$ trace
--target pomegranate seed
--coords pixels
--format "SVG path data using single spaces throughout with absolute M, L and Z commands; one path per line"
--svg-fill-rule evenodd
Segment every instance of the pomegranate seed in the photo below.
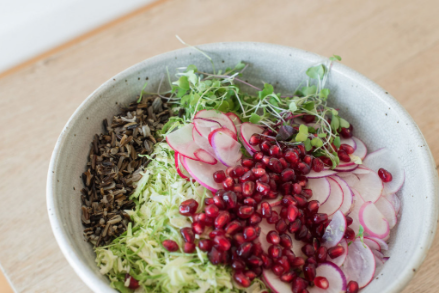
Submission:
M 253 213 L 248 220 L 249 225 L 255 226 L 259 224 L 262 220 L 262 217 L 257 213 Z
M 262 230 L 260 226 L 256 226 L 255 229 L 258 237 L 259 237 L 261 233 L 261 229 Z
M 311 165 L 313 157 L 309 155 L 306 155 L 303 160 L 303 162 L 307 164 L 307 165 Z
M 138 280 L 135 279 L 135 278 L 128 274 L 126 274 L 125 279 L 125 284 L 126 282 L 130 277 L 129 286 L 127 287 L 131 289 L 135 289 L 139 288 L 139 284 Z
M 270 269 L 272 265 L 272 260 L 267 254 L 263 253 L 262 252 L 261 256 L 260 256 L 263 262 L 263 268 L 266 269 Z
M 317 172 L 321 172 L 324 168 L 324 165 L 321 159 L 317 158 L 314 158 L 312 161 L 312 167 L 313 171 Z
M 243 232 L 244 238 L 248 241 L 252 241 L 256 239 L 258 236 L 255 227 L 249 226 L 250 227 L 245 227 Z
M 234 220 L 227 224 L 227 225 L 224 230 L 225 230 L 225 233 L 229 235 L 233 235 L 242 230 L 243 226 L 242 226 L 241 222 Z
M 206 206 L 212 204 L 214 204 L 214 202 L 213 198 L 205 198 L 204 202 Z
M 220 210 L 222 210 L 226 208 L 226 206 L 222 198 L 222 196 L 216 195 L 213 197 L 214 203 Z
M 247 171 L 244 175 L 239 178 L 239 182 L 241 183 L 249 181 L 253 181 L 255 180 L 255 176 L 254 175 L 251 171 Z
M 204 213 L 198 213 L 193 215 L 193 220 L 194 222 L 207 223 L 209 221 L 207 215 Z
M 271 180 L 272 178 L 275 182 L 280 183 L 281 181 L 281 176 L 279 174 L 273 173 L 269 173 L 269 176 Z
M 323 224 L 318 225 L 315 229 L 315 233 L 318 237 L 322 237 L 324 233 L 324 230 L 325 228 Z
M 246 242 L 246 241 L 242 233 L 238 233 L 234 235 L 233 238 L 234 241 L 238 246 Z
M 224 236 L 220 235 L 222 236 L 216 236 L 213 241 L 214 243 L 214 247 L 215 247 L 220 251 L 226 251 L 230 249 L 231 245 L 229 239 Z
M 292 241 L 291 237 L 287 234 L 281 234 L 280 237 L 280 245 L 285 248 L 291 248 L 292 246 Z
M 266 237 L 267 242 L 271 244 L 279 244 L 280 242 L 280 238 L 278 232 L 274 230 L 273 230 L 269 232 Z
M 349 227 L 347 227 L 345 233 L 344 238 L 348 240 L 349 241 L 353 241 L 355 238 L 355 234 L 354 230 Z
M 287 208 L 287 218 L 290 222 L 294 222 L 295 221 L 297 217 L 299 212 L 297 207 L 294 205 L 289 205 Z
M 222 183 L 225 190 L 232 190 L 235 183 L 232 177 L 226 177 L 224 181 Z
M 247 197 L 249 198 L 245 198 L 243 201 L 243 204 L 249 206 L 256 207 L 257 205 L 257 203 L 255 199 L 253 198 Z
M 247 270 L 243 273 L 250 279 L 248 280 L 253 281 L 257 276 L 255 272 L 251 270 Z
M 340 135 L 344 138 L 350 138 L 352 137 L 352 133 L 350 129 L 348 128 L 341 128 L 340 133 Z
M 254 267 L 256 268 L 252 268 L 253 272 L 255 273 L 257 277 L 261 276 L 263 271 L 262 268 L 263 267 Z
M 291 150 L 288 150 L 284 155 L 285 160 L 290 163 L 292 167 L 296 167 L 298 164 L 300 160 L 299 159 L 299 155 L 295 152 Z
M 232 262 L 231 267 L 235 270 L 241 271 L 245 269 L 246 266 L 243 260 L 237 259 Z
M 295 173 L 293 169 L 287 168 L 288 169 L 284 169 L 281 173 L 281 178 L 283 182 L 294 181 L 295 179 Z
M 251 283 L 250 279 L 241 271 L 235 271 L 233 277 L 233 278 L 237 283 L 243 287 L 249 287 Z
M 331 159 L 330 159 L 326 157 L 323 156 L 321 157 L 320 158 L 324 164 L 324 165 L 331 166 L 332 166 L 332 162 Z
M 205 207 L 205 212 L 204 210 L 205 214 L 209 217 L 213 217 L 214 218 L 218 216 L 219 211 L 218 207 L 214 204 L 210 204 L 212 205 L 209 205 Z
M 327 220 L 328 220 L 328 215 L 323 213 L 315 213 L 313 217 L 313 221 L 315 224 L 319 224 Z
M 301 277 L 295 277 L 297 278 L 293 279 L 292 285 L 292 289 L 293 293 L 303 293 L 306 289 L 308 286 L 308 282 L 304 279 Z
M 213 177 L 214 181 L 217 183 L 221 183 L 226 179 L 226 175 L 224 171 L 222 170 L 214 172 Z
M 230 213 L 226 211 L 221 211 L 217 217 L 215 219 L 214 225 L 216 229 L 220 229 L 227 225 L 230 221 L 231 220 Z
M 343 150 L 339 150 L 337 153 L 340 160 L 340 161 L 345 162 L 350 162 L 351 160 L 351 159 L 347 153 Z
M 309 165 L 305 163 L 301 162 L 302 163 L 299 163 L 297 167 L 300 172 L 304 175 L 308 174 L 311 170 L 310 165 Z
M 237 196 L 235 192 L 231 191 L 226 191 L 228 192 L 225 192 L 222 198 L 225 203 L 227 208 L 229 209 L 233 209 L 237 207 Z
M 284 169 L 289 167 L 291 165 L 283 158 L 279 158 L 279 160 L 282 165 Z
M 275 191 L 271 190 L 270 190 L 266 196 L 267 199 L 276 199 L 279 195 L 279 193 Z
M 266 183 L 268 184 L 270 181 L 270 176 L 267 174 L 266 174 L 262 176 L 255 181 L 259 182 Z
M 252 250 L 253 244 L 249 242 L 244 242 L 246 243 L 242 243 L 237 251 L 237 253 L 240 257 L 247 258 L 249 257 Z
M 284 219 L 287 219 L 288 211 L 288 207 L 282 207 L 280 213 L 280 217 Z
M 249 158 L 245 158 L 243 159 L 242 159 L 241 163 L 244 167 L 251 168 L 254 166 L 255 162 L 253 159 Z
M 255 190 L 255 183 L 252 181 L 245 181 L 247 182 L 243 182 L 241 186 L 242 186 L 242 193 L 244 197 L 250 197 L 254 194 Z
M 162 244 L 166 250 L 168 250 L 170 252 L 174 252 L 178 250 L 179 248 L 178 244 L 175 241 L 171 240 L 167 239 L 169 240 L 164 240 L 162 243 Z
M 295 238 L 298 240 L 300 240 L 304 239 L 307 235 L 309 231 L 307 227 L 304 225 L 302 225 L 299 231 L 295 234 Z
M 313 256 L 315 252 L 313 245 L 309 244 L 305 244 L 301 249 L 304 254 L 309 257 Z
M 302 190 L 302 186 L 300 184 L 296 183 L 294 183 L 293 186 L 292 193 L 296 195 L 297 195 L 301 194 Z
M 302 188 L 302 190 L 301 195 L 307 199 L 310 199 L 313 195 L 313 193 L 311 189 L 306 189 Z
M 267 175 L 266 170 L 263 168 L 256 168 L 256 167 L 251 169 L 252 173 L 256 176 L 255 177 L 259 178 L 263 176 Z
M 339 149 L 345 151 L 349 156 L 349 154 L 353 154 L 354 152 L 354 148 L 351 146 L 347 144 L 341 144 Z
M 269 154 L 269 153 L 271 146 L 270 142 L 266 140 L 261 142 L 260 147 L 261 151 L 265 154 Z
M 289 182 L 282 184 L 281 187 L 281 193 L 284 195 L 291 195 L 292 193 L 293 188 L 293 184 Z
M 282 248 L 278 245 L 271 245 L 268 249 L 268 254 L 271 258 L 275 260 L 276 259 L 280 258 L 282 255 Z
M 240 165 L 236 165 L 238 166 L 233 167 L 230 173 L 230 175 L 232 178 L 236 178 L 240 177 L 244 175 L 245 171 L 244 167 Z
M 301 145 L 297 145 L 297 149 L 299 152 L 299 156 L 301 157 L 305 156 L 306 152 L 305 146 L 302 144 Z
M 254 255 L 250 256 L 247 260 L 247 264 L 251 267 L 255 267 L 262 266 L 263 264 L 263 262 L 261 258 L 257 256 Z
M 271 269 L 276 276 L 281 276 L 284 272 L 284 268 L 283 266 L 278 264 L 274 264 Z
M 294 195 L 293 197 L 297 202 L 297 206 L 303 208 L 301 207 L 305 207 L 308 203 L 307 201 L 303 196 L 299 195 Z
M 256 166 L 255 164 L 255 168 L 256 167 L 264 168 L 267 167 L 270 161 L 270 158 L 272 158 L 266 155 L 264 155 L 261 161 L 262 166 Z
M 195 213 L 198 207 L 198 203 L 193 199 L 189 199 L 181 203 L 181 204 L 179 207 L 179 211 L 181 215 L 185 216 L 189 216 Z
M 301 257 L 296 257 L 292 260 L 294 261 L 290 261 L 290 265 L 294 268 L 298 268 L 304 265 L 305 264 L 305 260 Z
M 293 234 L 300 230 L 302 226 L 302 224 L 300 220 L 301 219 L 296 219 L 296 220 L 290 223 L 288 229 L 289 232 Z
M 277 212 L 276 211 L 272 211 L 272 212 L 271 216 L 266 219 L 267 223 L 271 224 L 275 224 L 279 220 L 279 216 Z
M 317 213 L 318 210 L 320 205 L 318 201 L 316 200 L 311 200 L 313 201 L 309 201 L 308 204 L 307 209 L 310 214 L 314 214 Z
M 223 256 L 222 252 L 218 249 L 214 247 L 212 247 L 212 248 L 208 253 L 208 257 L 210 261 L 213 265 L 217 265 L 220 263 L 221 263 Z
M 269 150 L 269 155 L 275 157 L 279 158 L 280 157 L 282 156 L 281 150 L 279 146 L 277 145 L 272 145 Z
M 287 256 L 284 256 L 280 257 L 280 258 L 276 260 L 276 264 L 278 264 L 282 266 L 283 266 L 285 272 L 289 271 L 291 267 L 290 266 L 288 259 L 288 257 Z
M 217 236 L 225 235 L 227 233 L 222 229 L 216 229 L 218 230 L 214 230 L 209 233 L 209 238 L 213 239 L 214 238 Z
M 190 243 L 194 243 L 195 239 L 195 237 L 194 233 L 192 229 L 188 227 L 187 227 L 180 229 L 180 232 L 185 242 Z
M 202 234 L 204 232 L 205 226 L 203 223 L 199 222 L 196 222 L 192 223 L 192 230 L 193 230 L 195 234 Z
M 332 259 L 336 258 L 344 254 L 345 250 L 342 246 L 335 246 L 328 249 L 327 253 L 330 257 Z
M 302 188 L 305 187 L 308 181 L 308 178 L 304 176 L 298 176 L 297 179 L 298 182 L 296 182 L 302 186 Z
M 349 226 L 353 223 L 353 219 L 351 217 L 347 216 L 345 216 L 347 224 L 347 226 Z
M 241 184 L 234 184 L 232 191 L 236 193 L 238 197 L 238 193 L 240 196 L 242 192 L 242 188 Z
M 255 133 L 255 134 L 252 135 L 249 140 L 249 144 L 253 146 L 259 145 L 262 141 L 261 137 L 260 135 Z
M 327 289 L 329 287 L 329 283 L 327 279 L 324 277 L 323 277 L 317 276 L 319 277 L 315 277 L 314 282 L 315 285 L 319 288 L 323 289 Z
M 233 168 L 234 167 L 228 167 L 225 171 L 226 176 L 230 176 L 231 172 Z
M 287 231 L 288 227 L 288 225 L 284 219 L 279 219 L 277 223 L 275 225 L 276 230 L 280 233 L 285 233 Z
M 253 244 L 252 253 L 254 255 L 260 257 L 262 255 L 263 251 L 262 244 L 259 242 L 257 242 Z
M 346 293 L 358 293 L 359 289 L 359 287 L 358 283 L 354 281 L 350 281 L 347 285 Z
M 294 280 L 293 279 L 297 277 L 297 273 L 294 272 L 294 271 L 290 271 L 285 273 L 279 278 L 284 282 L 290 283 Z
M 254 212 L 254 207 L 250 206 L 249 206 L 244 205 L 239 207 L 237 214 L 239 218 L 244 219 L 250 218 L 251 216 Z
M 283 168 L 282 164 L 280 162 L 277 158 L 272 158 L 274 157 L 270 158 L 268 165 L 268 168 L 272 171 L 276 173 L 281 173 Z
M 381 167 L 378 171 L 378 174 L 382 181 L 386 183 L 392 181 L 393 177 L 391 173 L 386 170 L 382 168 Z
M 195 243 L 192 243 L 186 242 L 184 245 L 183 251 L 186 253 L 193 253 L 195 251 L 196 247 Z
M 317 251 L 317 253 L 316 258 L 318 262 L 325 262 L 327 258 L 327 248 L 323 246 L 321 246 Z
M 271 216 L 272 215 L 272 211 L 271 206 L 268 202 L 265 201 L 261 203 L 261 215 L 263 218 L 267 218 Z
M 264 196 L 260 193 L 257 193 L 253 195 L 253 199 L 258 203 L 260 203 L 262 201 L 263 197 Z
M 253 155 L 253 159 L 256 161 L 261 161 L 264 155 L 263 152 L 259 151 L 257 153 L 256 151 Z
M 307 280 L 311 282 L 313 281 L 316 276 L 316 269 L 315 265 L 311 263 L 308 263 L 303 266 L 303 270 L 306 281 Z
M 263 196 L 267 195 L 270 190 L 270 186 L 268 184 L 260 182 L 256 182 L 256 191 L 262 194 Z
M 283 199 L 282 197 L 281 202 L 282 206 L 287 207 L 290 205 L 296 205 L 296 201 L 294 199 L 291 195 L 285 195 L 287 196 L 283 196 Z

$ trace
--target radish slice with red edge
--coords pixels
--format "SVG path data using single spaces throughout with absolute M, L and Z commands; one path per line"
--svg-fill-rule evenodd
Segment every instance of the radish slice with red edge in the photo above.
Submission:
M 231 120 L 234 124 L 237 131 L 237 134 L 239 138 L 240 136 L 240 127 L 242 123 L 241 118 L 240 120 L 239 116 L 232 112 L 228 112 L 230 113 L 226 113 L 226 114 Z
M 338 266 L 331 262 L 326 262 L 318 265 L 316 272 L 316 276 L 324 277 L 328 280 L 329 286 L 327 289 L 322 289 L 315 286 L 308 288 L 309 293 L 337 293 L 344 292 L 346 289 L 347 283 L 345 275 L 341 269 Z M 289 291 L 280 291 L 283 292 L 291 292 Z
M 353 136 L 352 138 L 354 141 L 356 145 L 356 148 L 353 154 L 351 155 L 358 157 L 363 160 L 366 157 L 367 153 L 367 148 L 363 141 L 362 141 L 356 137 Z
M 340 267 L 345 261 L 348 254 L 348 251 L 349 247 L 346 239 L 342 239 L 338 245 L 336 246 L 342 246 L 344 249 L 344 253 L 341 255 L 333 259 L 329 257 L 327 259 L 335 264 Z
M 191 176 L 193 178 L 200 184 L 215 193 L 218 189 L 222 189 L 224 187 L 220 184 L 215 182 L 213 178 L 213 174 L 217 171 L 221 170 L 225 171 L 226 167 L 222 164 L 218 162 L 216 165 L 212 165 L 202 162 L 192 160 L 186 157 L 183 157 L 182 160 L 183 165 L 188 172 Z
M 399 197 L 395 194 L 390 194 L 386 195 L 383 195 L 383 197 L 387 199 L 392 205 L 394 208 L 397 215 L 398 215 L 401 207 L 401 203 Z
M 380 198 L 375 204 L 376 207 L 386 219 L 389 225 L 389 228 L 392 229 L 397 223 L 397 217 L 396 212 L 392 204 L 384 197 L 380 197 Z
M 364 202 L 364 201 L 361 195 L 355 189 L 351 188 L 352 191 L 354 195 L 354 206 L 352 210 L 348 215 L 348 216 L 352 218 L 353 222 L 350 226 L 350 228 L 354 230 L 355 234 L 358 235 L 359 231 L 360 222 L 359 219 L 359 213 L 360 209 Z
M 195 157 L 200 161 L 211 165 L 215 165 L 218 162 L 216 158 L 203 149 L 202 150 L 201 148 L 194 152 Z
M 190 174 L 185 170 L 183 165 L 182 164 L 180 160 L 180 156 L 178 152 L 175 152 L 174 156 L 175 162 L 175 166 L 178 174 L 184 179 L 189 180 L 189 178 Z
M 227 132 L 223 130 L 215 130 L 211 136 L 209 136 L 209 141 L 213 148 L 215 152 L 216 158 L 223 164 L 228 167 L 231 167 L 237 165 L 242 156 L 241 149 L 241 144 L 239 143 L 233 138 Z
M 192 131 L 195 126 L 191 123 L 184 126 L 175 131 L 172 132 L 166 136 L 166 140 L 170 147 L 176 152 L 183 156 L 188 157 L 194 160 L 199 160 L 195 157 L 194 152 L 199 148 L 192 138 Z
M 336 212 L 341 206 L 343 202 L 344 198 L 343 192 L 340 186 L 335 180 L 330 177 L 328 177 L 329 183 L 330 183 L 331 191 L 330 195 L 328 199 L 325 203 L 321 204 L 319 208 L 319 213 L 325 213 L 329 216 L 330 216 Z
M 192 136 L 195 143 L 202 149 L 203 149 L 213 156 L 215 155 L 214 151 L 209 142 L 208 139 L 202 136 L 196 131 L 195 127 L 194 127 L 192 132 Z
M 359 217 L 360 223 L 363 227 L 366 233 L 371 236 L 379 238 L 384 238 L 388 235 L 390 230 L 389 225 L 386 219 L 376 207 L 372 202 L 368 201 L 361 206 L 359 213 Z
M 368 245 L 371 250 L 376 250 L 381 252 L 381 246 L 374 240 L 372 238 L 364 237 L 364 239 L 363 240 L 366 245 Z
M 337 173 L 336 171 L 328 169 L 325 170 L 325 169 L 320 172 L 316 172 L 313 170 L 309 171 L 311 172 L 305 175 L 305 176 L 310 179 L 314 179 L 327 177 L 333 175 Z
M 368 238 L 372 240 L 373 240 L 380 245 L 381 249 L 381 250 L 385 250 L 385 251 L 389 249 L 388 244 L 382 239 L 374 237 L 366 237 Z
M 327 178 L 318 178 L 316 179 L 309 179 L 307 184 L 307 188 L 311 189 L 313 194 L 311 198 L 308 200 L 318 200 L 320 204 L 322 204 L 326 202 L 330 195 L 331 191 L 331 187 L 329 182 Z
M 372 280 L 374 276 L 376 266 L 375 259 L 374 255 L 368 246 L 361 242 L 362 241 L 358 238 L 350 244 L 347 258 L 345 262 L 342 267 L 342 269 L 345 274 L 347 281 L 348 282 L 352 280 L 357 282 L 360 289 L 368 285 Z
M 369 173 L 372 172 L 371 170 L 367 168 L 362 165 L 359 165 L 357 169 L 353 170 L 352 173 L 356 175 L 364 175 Z
M 270 290 L 274 293 L 278 293 L 291 292 L 291 284 L 286 282 L 281 281 L 279 277 L 275 275 L 271 269 L 264 269 L 263 271 L 262 278 L 264 282 Z
M 221 132 L 226 135 L 227 135 L 232 138 L 233 138 L 233 140 L 237 141 L 237 135 L 230 130 L 226 128 L 217 128 L 210 132 L 210 134 L 208 136 L 208 140 L 210 145 L 212 146 L 212 139 L 213 135 L 217 132 Z
M 347 226 L 346 219 L 342 212 L 339 210 L 333 215 L 332 219 L 329 224 L 326 228 L 322 238 L 325 241 L 321 244 L 327 248 L 330 248 L 337 245 L 343 238 Z
M 219 111 L 215 110 L 201 110 L 196 113 L 193 120 L 194 125 L 197 130 L 203 137 L 207 138 L 209 134 L 213 129 L 220 128 L 226 128 L 230 130 L 236 134 L 237 133 L 236 128 L 234 124 L 227 115 Z
M 345 215 L 349 213 L 353 207 L 353 193 L 346 181 L 341 178 L 338 176 L 332 176 L 328 178 L 330 178 L 334 179 L 340 186 L 343 192 L 343 196 L 344 196 L 342 205 L 340 206 L 339 210 Z
M 341 178 L 347 183 L 349 187 L 353 187 L 354 185 L 358 183 L 359 179 L 357 175 L 350 172 L 342 172 L 337 174 L 337 176 Z
M 382 148 L 369 154 L 365 159 L 363 163 L 364 165 L 373 171 L 377 173 L 380 168 L 383 168 L 392 174 L 392 181 L 384 183 L 384 187 L 383 194 L 390 194 L 395 193 L 401 189 L 405 179 L 405 173 L 401 166 L 400 161 L 396 156 L 396 155 L 386 148 Z
M 353 186 L 361 195 L 365 201 L 376 202 L 380 198 L 383 187 L 383 183 L 377 173 L 371 171 L 366 174 L 357 174 L 359 179 L 358 183 Z
M 264 130 L 264 128 L 258 125 L 248 122 L 246 122 L 241 124 L 240 129 L 240 137 L 244 145 L 253 152 L 260 151 L 260 147 L 258 145 L 254 146 L 250 145 L 249 141 L 252 135 L 256 133 L 257 134 L 261 134 Z
M 354 164 L 348 165 L 340 165 L 333 169 L 336 171 L 341 172 L 350 172 L 358 168 L 358 166 L 360 165 L 352 163 Z

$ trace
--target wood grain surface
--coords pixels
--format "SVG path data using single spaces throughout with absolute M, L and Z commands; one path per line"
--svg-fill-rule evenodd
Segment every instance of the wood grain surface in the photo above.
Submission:
M 439 140 L 437 134 L 439 130 L 439 82 L 439 19 L 437 15 L 439 1 L 383 0 L 378 1 L 336 0 L 319 1 L 279 0 L 193 0 L 187 1 L 167 0 L 114 24 L 43 57 L 40 61 L 28 64 L 0 78 L 0 163 L 0 228 L 2 232 L 0 239 L 0 262 L 17 292 L 90 292 L 69 266 L 59 250 L 51 231 L 46 210 L 45 191 L 46 174 L 52 150 L 58 136 L 69 117 L 84 99 L 102 83 L 117 73 L 144 59 L 182 46 L 173 36 L 177 34 L 189 43 L 196 44 L 224 41 L 253 41 L 273 43 L 301 48 L 327 56 L 337 54 L 343 56 L 343 63 L 369 77 L 390 92 L 410 113 L 424 134 L 437 163 L 439 163 Z M 436 239 L 425 262 L 403 293 L 431 293 L 439 291 L 439 240 Z

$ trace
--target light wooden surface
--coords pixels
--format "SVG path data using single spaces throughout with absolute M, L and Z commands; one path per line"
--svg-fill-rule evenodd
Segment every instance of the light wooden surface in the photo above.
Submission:
M 0 79 L 0 163 L 0 231 L 0 262 L 17 292 L 89 292 L 88 288 L 80 281 L 61 254 L 50 229 L 45 202 L 45 184 L 50 155 L 61 129 L 78 105 L 98 86 L 115 74 L 144 59 L 183 46 L 173 37 L 176 33 L 189 43 L 196 44 L 223 41 L 254 41 L 275 43 L 304 49 L 328 56 L 335 54 L 343 56 L 343 63 L 364 74 L 388 90 L 411 114 L 426 137 L 437 163 L 439 163 L 439 140 L 437 134 L 439 130 L 439 82 L 439 34 L 438 1 L 387 0 L 373 1 L 330 1 L 194 0 L 190 1 L 162 0 L 152 8 L 143 10 L 107 28 L 44 56 L 40 61 L 24 66 Z M 425 262 L 404 293 L 432 293 L 439 291 L 439 242 L 437 238 Z

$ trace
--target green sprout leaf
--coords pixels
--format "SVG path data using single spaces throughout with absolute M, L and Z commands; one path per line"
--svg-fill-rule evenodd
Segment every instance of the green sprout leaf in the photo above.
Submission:
M 295 140 L 298 142 L 303 142 L 307 139 L 307 135 L 303 133 L 300 132 L 296 135 Z
M 187 66 L 186 71 L 187 72 L 191 71 L 196 72 L 198 71 L 197 67 L 195 65 L 191 64 L 192 65 Z
M 187 76 L 181 76 L 177 82 L 174 84 L 177 84 L 178 85 L 180 89 L 186 90 L 186 91 L 190 89 L 188 78 Z
M 317 65 L 319 66 L 310 67 L 306 72 L 306 73 L 310 78 L 315 79 L 321 79 L 323 76 L 325 72 L 325 67 L 322 65 Z
M 334 61 L 340 61 L 343 59 L 341 57 L 337 55 L 333 55 L 333 56 L 329 58 L 329 60 Z
M 317 91 L 317 87 L 314 85 L 307 87 L 303 87 L 301 90 L 302 94 L 306 96 L 311 96 L 316 95 Z
M 317 138 L 313 138 L 311 141 L 311 145 L 315 147 L 321 147 L 323 146 L 323 142 L 320 138 L 316 137 Z
M 306 151 L 310 151 L 312 148 L 311 142 L 309 138 L 307 138 L 304 143 L 304 144 Z
M 289 105 L 289 110 L 292 112 L 294 112 L 298 109 L 295 101 L 291 101 Z
M 318 137 L 323 138 L 324 138 L 328 135 L 325 133 L 320 133 L 319 132 Z
M 269 95 L 273 94 L 274 90 L 273 86 L 270 84 L 266 83 L 264 84 L 264 88 L 260 93 L 259 91 L 260 95 L 260 98 L 264 98 Z
M 338 136 L 334 138 L 333 143 L 337 148 L 339 148 L 341 143 L 340 141 L 340 137 Z
M 142 101 L 142 97 L 144 92 L 145 87 L 146 89 L 147 83 L 146 81 L 141 91 L 141 93 L 138 100 L 137 99 L 137 103 L 140 103 Z
M 350 126 L 349 122 L 342 118 L 338 118 L 340 119 L 340 127 L 343 128 L 349 128 Z
M 326 88 L 324 88 L 320 91 L 319 95 L 320 97 L 325 99 L 325 100 L 327 99 L 330 92 L 330 90 Z
M 246 64 L 241 61 L 236 65 L 235 64 L 234 71 L 241 71 L 244 67 L 245 69 Z
M 260 122 L 261 118 L 262 117 L 255 113 L 252 113 L 250 117 L 249 121 L 254 124 L 258 124 Z
M 314 102 L 310 101 L 311 102 L 308 102 L 304 104 L 303 103 L 303 108 L 309 111 L 315 110 L 314 109 L 315 106 Z
M 332 118 L 331 123 L 331 127 L 335 133 L 339 128 L 340 126 L 340 120 L 339 116 L 335 115 L 333 115 Z

